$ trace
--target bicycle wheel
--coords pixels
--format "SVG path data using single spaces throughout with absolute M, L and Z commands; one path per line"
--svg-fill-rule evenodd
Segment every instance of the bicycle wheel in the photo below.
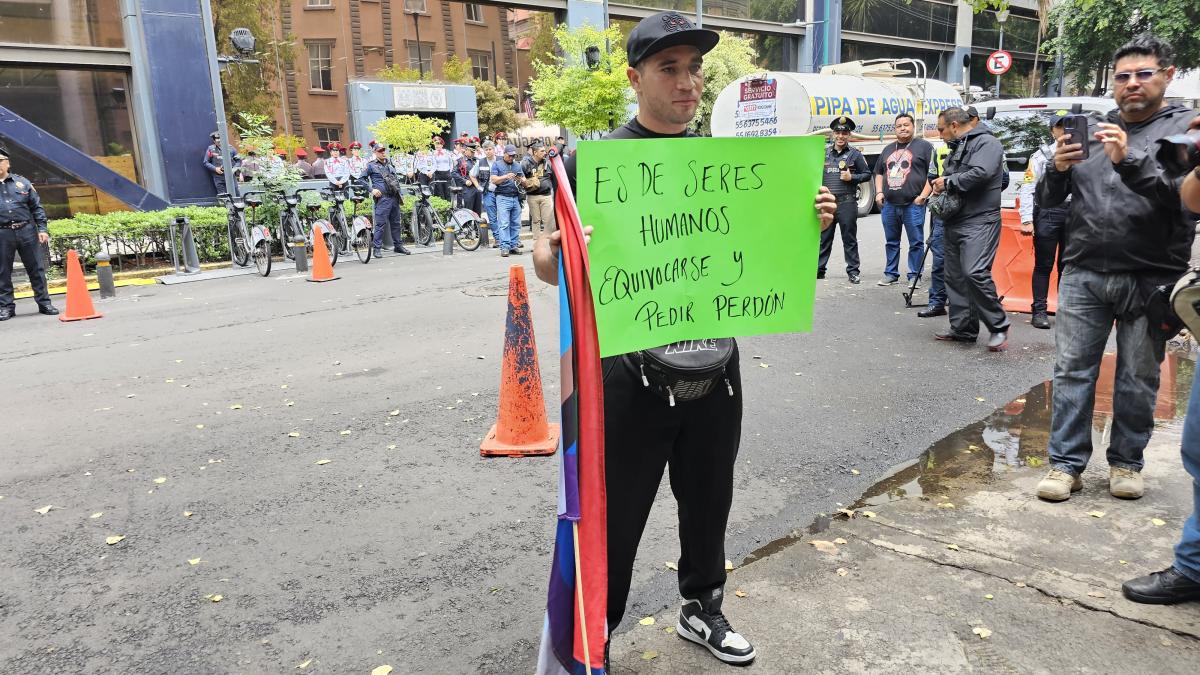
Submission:
M 344 212 L 338 211 L 333 222 L 336 235 L 336 239 L 340 252 L 344 253 L 348 252 L 352 237 Z
M 474 251 L 480 246 L 480 231 L 478 222 L 473 219 L 469 220 L 461 219 L 455 230 L 455 237 L 458 244 L 466 251 Z
M 281 218 L 280 237 L 284 255 L 288 260 L 294 260 L 294 254 L 291 245 L 292 240 L 300 230 L 300 226 L 297 217 L 294 213 L 285 213 Z
M 230 242 L 230 247 L 233 259 L 238 266 L 243 267 L 248 266 L 250 255 L 248 237 L 247 238 L 244 216 L 240 213 L 235 217 L 231 217 L 229 222 Z
M 331 266 L 335 266 L 339 258 L 340 244 L 339 236 L 335 233 L 331 232 L 327 232 L 322 235 L 324 238 L 329 259 Z
M 423 246 L 429 246 L 433 238 L 433 232 L 434 216 L 432 208 L 426 205 L 422 205 L 416 215 L 418 243 Z
M 269 239 L 265 239 L 258 242 L 254 249 L 253 259 L 256 267 L 261 276 L 266 277 L 271 273 L 272 261 L 271 243 Z
M 352 237 L 351 244 L 358 259 L 364 264 L 369 263 L 372 253 L 372 234 L 370 228 L 365 228 L 356 236 Z

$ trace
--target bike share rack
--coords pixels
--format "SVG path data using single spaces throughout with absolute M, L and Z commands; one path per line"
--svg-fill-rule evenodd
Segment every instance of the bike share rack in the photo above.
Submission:
M 169 237 L 171 249 L 172 264 L 176 275 L 192 275 L 199 274 L 201 270 L 194 238 L 189 219 L 183 216 L 169 220 Z M 176 247 L 177 236 L 181 241 L 183 264 L 181 271 L 178 252 Z

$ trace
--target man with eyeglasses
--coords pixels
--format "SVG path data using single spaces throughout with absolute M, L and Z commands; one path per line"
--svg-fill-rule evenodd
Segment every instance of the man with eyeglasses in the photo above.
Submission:
M 47 218 L 37 193 L 28 179 L 20 175 L 10 173 L 10 155 L 7 149 L 0 145 L 0 321 L 5 321 L 13 317 L 15 313 L 12 278 L 14 258 L 18 253 L 32 286 L 39 313 L 47 315 L 56 315 L 60 312 L 53 306 L 47 287 L 40 246 L 48 242 Z
M 1154 426 L 1153 415 L 1167 336 L 1159 319 L 1157 286 L 1173 284 L 1188 269 L 1195 228 L 1194 216 L 1185 212 L 1179 198 L 1182 179 L 1166 175 L 1155 159 L 1157 139 L 1184 132 L 1196 113 L 1165 102 L 1165 90 L 1175 74 L 1171 45 L 1145 34 L 1119 48 L 1113 58 L 1115 108 L 1103 122 L 1087 128 L 1088 157 L 1066 134 L 1057 140 L 1055 153 L 1038 188 L 1038 205 L 1051 209 L 1071 199 L 1058 301 L 1055 366 L 1049 454 L 1052 468 L 1037 487 L 1038 498 L 1062 502 L 1083 487 L 1081 477 L 1092 453 L 1092 420 L 1096 380 L 1114 321 L 1117 329 L 1117 359 L 1111 439 L 1107 451 L 1110 493 L 1117 498 L 1136 499 L 1143 495 L 1143 452 Z

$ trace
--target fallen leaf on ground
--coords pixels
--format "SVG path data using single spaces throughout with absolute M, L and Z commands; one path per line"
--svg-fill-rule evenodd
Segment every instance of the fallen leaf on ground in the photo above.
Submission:
M 317 465 L 324 465 L 329 463 L 333 460 L 327 459 L 321 459 L 317 461 L 314 463 Z
M 1027 456 L 1026 459 L 1026 463 L 1028 466 L 1036 468 L 1042 466 L 1045 462 L 1044 460 L 1038 457 L 1032 456 Z
M 219 594 L 215 594 L 208 598 L 214 603 L 217 603 L 222 601 L 223 600 L 223 596 Z
M 1129 562 L 1124 560 L 1120 560 L 1118 561 L 1120 565 L 1127 565 L 1128 563 Z
M 1027 587 L 1027 584 L 1023 582 L 1017 582 L 1015 585 L 1018 587 L 1023 588 Z
M 675 628 L 673 626 L 669 626 L 665 628 L 664 627 L 664 632 L 670 634 L 675 632 Z
M 737 589 L 739 590 L 735 590 L 735 596 L 740 597 L 747 597 L 747 593 L 743 590 Z
M 1105 512 L 1099 511 L 1090 511 L 1086 514 L 1095 518 L 1101 518 L 1105 516 Z
M 650 660 L 654 659 L 658 657 L 658 652 L 651 650 L 646 651 L 641 655 L 642 660 Z
M 191 517 L 195 513 L 191 511 L 184 511 L 183 514 L 184 517 Z
M 164 477 L 161 477 L 161 476 L 156 478 L 152 481 L 156 484 L 162 484 L 166 482 L 168 478 Z
M 123 535 L 115 535 L 107 537 L 105 541 L 107 545 L 114 545 L 127 538 Z
M 1161 527 L 1166 524 L 1164 520 L 1157 518 L 1153 518 L 1149 521 L 1156 527 Z
M 639 619 L 639 624 L 645 626 L 654 625 L 655 621 L 654 617 L 646 617 L 640 620 Z
M 289 434 L 288 432 L 288 437 L 295 438 L 301 437 L 299 436 L 301 435 L 297 432 L 290 432 Z
M 392 666 L 388 665 L 382 665 L 375 668 L 371 671 L 371 675 L 389 675 L 393 670 Z
M 975 400 L 978 402 L 985 402 L 986 399 L 982 397 L 975 397 Z
M 977 626 L 971 631 L 980 637 L 980 639 L 986 639 L 993 634 L 993 631 L 983 626 Z
M 291 407 L 295 405 L 295 402 L 293 401 L 287 401 L 286 404 L 287 407 Z
M 871 511 L 863 511 L 859 512 L 865 517 L 870 518 L 876 518 L 877 514 Z
M 342 430 L 340 433 L 340 435 L 346 436 L 351 434 L 351 430 Z
M 664 564 L 666 568 L 671 570 L 678 571 L 678 567 L 676 563 L 668 561 L 664 563 Z
M 955 508 L 955 504 L 948 502 L 944 502 L 946 503 L 941 503 L 937 505 L 940 508 L 944 508 L 951 509 Z
M 840 537 L 835 539 L 833 543 L 840 545 L 844 545 L 848 544 L 848 541 L 843 538 L 840 538 Z
M 188 563 L 193 566 L 197 565 L 202 562 L 205 562 L 200 558 L 195 558 L 191 559 L 188 559 Z
M 399 416 L 401 411 L 397 409 L 390 412 L 389 411 L 389 416 Z
M 851 469 L 850 472 L 853 475 L 860 475 L 861 472 L 859 470 L 855 469 Z
M 992 594 L 987 594 L 983 596 L 985 600 L 990 600 L 994 599 L 994 595 Z
M 296 666 L 296 669 L 304 669 L 308 667 L 314 660 L 310 658 L 302 662 Z
M 844 514 L 849 518 L 854 518 L 856 514 L 856 511 L 852 509 L 841 508 L 836 511 Z
M 389 450 L 394 450 L 398 447 L 397 446 L 396 444 L 391 444 L 387 446 L 388 451 Z
M 945 547 L 950 550 L 959 551 L 960 549 L 958 545 L 956 544 L 949 544 Z
M 836 570 L 836 574 L 843 577 L 848 575 L 849 571 L 845 568 L 839 568 Z
M 838 550 L 835 544 L 831 542 L 822 540 L 813 540 L 808 542 L 816 548 L 816 550 L 826 553 L 837 553 Z
M 1090 591 L 1086 594 L 1090 597 L 1097 598 L 1106 598 L 1107 596 L 1103 593 L 1096 591 Z
M 761 368 L 769 368 L 769 364 L 763 363 L 761 364 L 759 364 Z
M 175 381 L 173 378 L 169 378 L 165 380 L 165 383 L 174 383 Z
M 733 564 L 729 559 L 725 560 L 725 570 L 728 571 L 732 571 L 734 568 Z
M 196 424 L 195 427 L 197 429 L 201 429 L 201 430 L 205 428 L 205 425 L 203 424 Z
M 47 506 L 36 509 L 35 508 L 35 512 L 44 515 L 48 513 L 53 507 L 52 505 L 47 505 Z
M 230 411 L 231 410 L 240 410 L 244 407 L 240 404 L 234 404 L 229 406 Z
M 99 518 L 103 516 L 103 512 L 95 512 L 89 516 L 89 518 L 94 519 Z

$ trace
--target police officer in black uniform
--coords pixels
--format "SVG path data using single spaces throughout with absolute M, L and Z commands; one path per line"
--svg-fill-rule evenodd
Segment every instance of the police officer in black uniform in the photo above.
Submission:
M 206 150 L 203 162 L 205 168 L 210 172 L 210 176 L 217 194 L 227 193 L 223 164 L 223 158 L 220 144 L 221 140 L 219 132 L 215 131 L 210 134 L 212 142 Z M 237 151 L 231 147 L 231 160 L 236 170 L 241 164 L 241 158 Z
M 19 254 L 33 290 L 41 314 L 56 315 L 60 312 L 54 307 L 47 289 L 45 273 L 40 252 L 41 245 L 49 241 L 46 215 L 36 191 L 28 179 L 20 175 L 10 173 L 10 155 L 6 148 L 0 146 L 0 322 L 13 318 L 15 311 L 12 278 L 14 258 Z
M 831 253 L 835 228 L 840 226 L 845 260 L 849 283 L 860 284 L 860 261 L 857 238 L 857 185 L 870 179 L 871 172 L 862 153 L 849 145 L 851 133 L 856 127 L 855 121 L 845 116 L 840 116 L 829 125 L 833 132 L 833 141 L 827 146 L 823 176 L 823 184 L 837 199 L 837 209 L 833 226 L 821 232 L 817 276 L 818 280 L 825 278 L 827 264 Z
M 724 663 L 748 664 L 756 657 L 754 647 L 733 629 L 722 611 L 726 528 L 733 495 L 733 474 L 741 436 L 742 396 L 736 347 L 725 371 L 729 381 L 705 396 L 673 405 L 644 386 L 631 354 L 604 359 L 605 477 L 607 493 L 608 601 L 608 628 L 611 633 L 621 621 L 625 611 L 637 549 L 666 466 L 678 506 L 681 555 L 678 565 L 678 584 L 682 599 L 676 634 L 706 648 Z M 695 136 L 689 130 L 703 90 L 702 56 L 718 44 L 718 33 L 696 28 L 688 18 L 676 12 L 659 12 L 641 20 L 627 38 L 628 76 L 638 100 L 638 116 L 604 138 L 609 139 L 644 139 Z M 540 236 L 534 248 L 535 271 L 541 280 L 557 284 L 559 230 Z M 830 195 L 818 196 L 815 204 L 823 209 L 822 226 L 828 226 L 833 206 Z M 575 156 L 564 161 L 568 177 L 575 188 Z M 634 236 L 633 223 L 625 236 Z

